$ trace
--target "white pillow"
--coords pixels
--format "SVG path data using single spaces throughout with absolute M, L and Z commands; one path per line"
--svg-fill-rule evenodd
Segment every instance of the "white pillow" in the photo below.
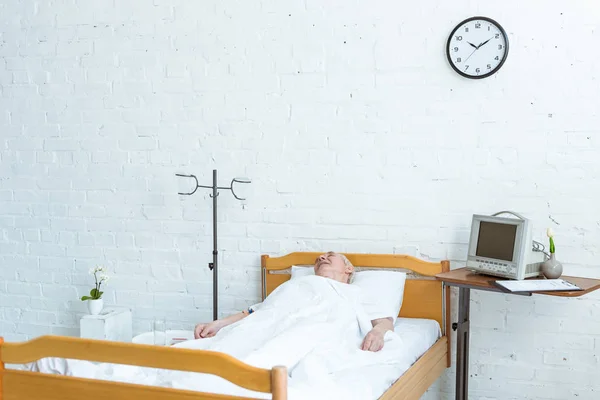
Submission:
M 291 279 L 309 275 L 314 275 L 314 266 L 310 265 L 311 266 L 306 265 L 308 266 L 292 266 L 291 269 Z
M 395 324 L 402 305 L 406 278 L 406 273 L 397 271 L 366 270 L 366 271 L 355 272 L 352 284 L 361 288 L 366 298 L 363 302 L 366 311 L 371 319 L 392 317 Z
M 362 304 L 370 318 L 373 319 L 392 317 L 395 324 L 402 305 L 406 278 L 406 273 L 398 271 L 371 270 L 355 272 L 352 285 L 360 287 L 364 295 Z M 313 265 L 301 266 L 292 265 L 291 270 L 291 279 L 315 274 Z

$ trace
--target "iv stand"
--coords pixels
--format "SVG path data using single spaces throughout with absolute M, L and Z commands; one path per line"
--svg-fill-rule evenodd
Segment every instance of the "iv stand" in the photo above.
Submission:
M 176 176 L 190 178 L 194 179 L 196 187 L 190 192 L 186 193 L 178 192 L 179 195 L 192 195 L 196 192 L 198 188 L 205 188 L 212 189 L 212 194 L 209 194 L 213 201 L 213 252 L 212 250 L 213 261 L 208 264 L 209 269 L 213 271 L 213 320 L 218 320 L 218 258 L 217 235 L 217 197 L 219 194 L 218 190 L 230 190 L 235 198 L 239 200 L 245 200 L 245 198 L 241 198 L 237 196 L 233 188 L 234 183 L 252 183 L 248 178 L 233 178 L 229 187 L 219 187 L 217 183 L 217 170 L 213 170 L 213 182 L 212 186 L 200 185 L 196 176 L 192 175 L 176 174 Z

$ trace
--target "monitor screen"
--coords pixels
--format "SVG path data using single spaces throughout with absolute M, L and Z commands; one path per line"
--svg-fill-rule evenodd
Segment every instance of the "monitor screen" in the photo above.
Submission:
M 476 256 L 508 261 L 512 263 L 517 229 L 517 225 L 480 221 L 476 252 Z

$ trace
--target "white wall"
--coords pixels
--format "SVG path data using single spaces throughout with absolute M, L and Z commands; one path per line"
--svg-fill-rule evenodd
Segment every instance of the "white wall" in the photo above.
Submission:
M 600 54 L 598 50 L 600 10 L 593 1 L 512 1 L 479 3 L 469 0 L 416 2 L 368 1 L 93 1 L 0 2 L 0 332 L 10 340 L 22 340 L 46 333 L 76 335 L 84 306 L 77 298 L 89 290 L 88 268 L 97 264 L 107 265 L 114 277 L 106 291 L 106 302 L 134 307 L 136 333 L 149 328 L 153 315 L 165 314 L 172 325 L 186 327 L 211 317 L 211 275 L 206 266 L 211 259 L 211 200 L 205 190 L 190 198 L 176 195 L 189 182 L 176 180 L 175 173 L 193 173 L 210 185 L 212 169 L 217 167 L 223 186 L 236 174 L 252 177 L 250 198 L 243 205 L 224 191 L 219 198 L 221 313 L 225 315 L 259 299 L 259 254 L 281 255 L 291 251 L 403 252 L 407 246 L 418 246 L 423 254 L 434 259 L 449 258 L 457 268 L 465 257 L 470 215 L 508 209 L 520 212 L 533 219 L 538 240 L 549 225 L 556 229 L 557 253 L 567 273 L 600 278 L 600 211 L 598 207 Z M 600 353 L 600 295 L 592 294 L 580 299 L 524 298 L 473 292 L 470 399 L 595 399 L 600 388 L 598 365 Z M 482 81 L 465 80 L 452 71 L 445 59 L 444 48 L 448 33 L 461 19 L 480 14 L 499 20 L 510 34 L 510 58 L 496 76 Z M 424 397 L 453 399 L 453 369 Z

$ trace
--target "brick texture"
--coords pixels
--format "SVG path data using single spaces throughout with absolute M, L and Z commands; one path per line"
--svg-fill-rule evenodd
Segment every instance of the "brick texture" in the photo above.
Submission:
M 135 334 L 149 329 L 154 316 L 167 316 L 170 327 L 187 328 L 211 317 L 211 200 L 207 190 L 185 198 L 176 192 L 189 189 L 190 182 L 175 177 L 175 173 L 195 173 L 203 184 L 211 184 L 211 169 L 218 168 L 221 186 L 237 175 L 252 178 L 247 201 L 241 203 L 225 191 L 219 196 L 220 314 L 225 315 L 259 300 L 259 254 L 279 255 L 293 251 L 399 252 L 415 246 L 432 259 L 450 258 L 456 268 L 465 260 L 470 215 L 510 209 L 531 218 L 539 241 L 549 225 L 557 231 L 557 252 L 567 274 L 599 277 L 600 210 L 598 206 L 600 166 L 600 137 L 598 25 L 600 9 L 588 1 L 509 1 L 477 5 L 468 0 L 416 2 L 368 1 L 187 1 L 179 0 L 22 2 L 2 0 L 0 8 L 0 333 L 8 340 L 24 340 L 44 333 L 75 334 L 86 306 L 77 298 L 90 290 L 89 267 L 101 264 L 114 276 L 105 290 L 105 302 L 133 308 Z M 596 399 L 600 386 L 597 375 L 600 352 L 600 293 L 580 299 L 517 298 L 485 293 L 473 293 L 470 400 Z M 478 13 L 494 18 L 508 30 L 511 47 L 507 62 L 496 76 L 478 81 L 464 79 L 451 70 L 443 54 L 447 36 L 458 21 Z M 454 370 L 450 368 L 423 398 L 453 399 Z

